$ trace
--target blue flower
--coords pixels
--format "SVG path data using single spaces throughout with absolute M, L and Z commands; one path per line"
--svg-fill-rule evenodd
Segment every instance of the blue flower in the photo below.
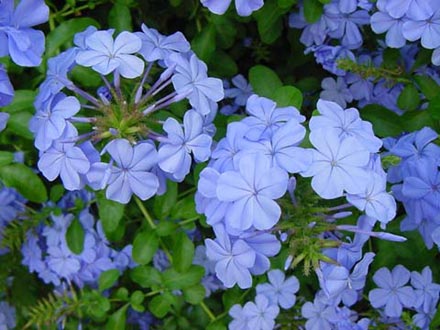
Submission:
M 260 9 L 264 4 L 264 0 L 235 0 L 235 4 L 238 15 L 243 16 L 247 16 L 251 15 L 253 11 Z M 201 0 L 202 5 L 208 8 L 212 12 L 218 15 L 224 14 L 230 5 L 231 0 Z
M 245 106 L 248 98 L 253 94 L 252 86 L 247 82 L 243 75 L 239 74 L 232 78 L 232 82 L 235 87 L 231 88 L 225 88 L 225 98 L 234 98 L 234 104 L 241 106 Z
M 179 54 L 173 54 L 168 57 L 170 62 L 176 64 L 175 73 L 172 78 L 172 82 L 175 89 L 178 94 L 188 95 L 189 101 L 196 111 L 203 115 L 205 115 L 211 112 L 212 106 L 210 101 L 217 102 L 224 98 L 223 86 L 220 79 L 208 77 L 206 73 L 207 69 L 206 64 L 199 60 L 194 53 L 188 60 Z
M 339 105 L 332 102 L 320 99 L 317 103 L 317 109 L 321 116 L 313 116 L 310 120 L 309 126 L 311 131 L 322 130 L 322 131 L 335 130 L 341 140 L 347 137 L 353 137 L 368 150 L 373 153 L 378 152 L 382 145 L 382 141 L 374 135 L 372 124 L 366 121 L 361 120 L 358 110 L 354 108 L 342 109 Z
M 370 181 L 368 183 L 364 192 L 357 194 L 347 194 L 347 201 L 362 211 L 365 211 L 367 215 L 376 219 L 385 224 L 392 220 L 396 214 L 396 202 L 392 195 L 386 192 L 386 178 L 375 173 L 371 173 Z
M 330 199 L 342 196 L 344 190 L 350 193 L 359 193 L 363 191 L 369 182 L 369 176 L 365 168 L 369 161 L 370 157 L 370 153 L 352 137 L 347 137 L 341 141 L 336 132 L 332 130 L 327 132 L 313 131 L 310 135 L 310 140 L 317 150 L 313 150 L 313 161 L 311 167 L 300 175 L 307 177 L 313 176 L 312 183 L 312 188 L 323 198 Z
M 15 9 L 13 0 L 8 0 L 0 2 L 0 56 L 10 55 L 13 61 L 20 66 L 38 66 L 41 62 L 42 53 L 44 52 L 44 36 L 43 32 L 32 29 L 33 26 L 41 24 L 48 21 L 49 15 L 49 8 L 43 0 L 24 0 L 20 1 Z
M 38 162 L 38 167 L 46 178 L 51 181 L 55 180 L 59 175 L 63 183 L 64 187 L 69 190 L 74 190 L 82 188 L 83 181 L 80 175 L 86 174 L 90 168 L 90 164 L 89 160 L 83 151 L 72 142 L 55 141 L 50 148 L 40 153 L 40 158 Z M 67 140 L 77 135 L 76 129 L 72 126 L 67 126 L 62 136 L 63 138 Z
M 305 119 L 296 108 L 291 106 L 289 107 L 278 108 L 275 102 L 267 98 L 258 96 L 254 94 L 247 99 L 246 110 L 250 116 L 244 118 L 241 122 L 245 124 L 250 128 L 246 133 L 246 138 L 255 141 L 259 140 L 261 138 L 270 138 L 278 128 L 288 121 L 293 119 L 300 123 L 302 123 Z
M 385 315 L 392 317 L 401 317 L 403 307 L 413 307 L 416 297 L 415 293 L 412 287 L 404 285 L 408 283 L 410 277 L 410 273 L 406 268 L 401 265 L 396 265 L 391 272 L 385 267 L 381 268 L 374 274 L 373 279 L 375 283 L 380 287 L 369 292 L 369 298 L 373 307 L 378 308 L 385 307 Z
M 206 251 L 208 258 L 216 262 L 215 269 L 217 277 L 221 280 L 226 287 L 230 288 L 237 284 L 242 289 L 252 287 L 252 277 L 249 270 L 254 264 L 256 256 L 255 251 L 243 240 L 239 239 L 233 242 L 222 226 L 215 226 L 216 240 L 205 239 Z
M 373 31 L 378 34 L 386 32 L 385 41 L 387 46 L 394 48 L 399 48 L 403 47 L 406 43 L 405 37 L 403 35 L 403 24 L 407 21 L 407 17 L 400 17 L 396 18 L 390 15 L 386 9 L 387 5 L 390 1 L 379 0 L 376 5 L 379 11 L 373 14 L 371 18 L 371 26 Z M 395 7 L 400 9 L 404 7 L 399 0 L 399 6 Z
M 258 153 L 264 156 L 269 161 L 272 166 L 281 168 L 290 173 L 298 173 L 307 169 L 310 165 L 312 161 L 312 154 L 309 150 L 298 147 L 298 146 L 302 141 L 306 132 L 305 128 L 298 123 L 296 119 L 292 119 L 280 127 L 279 127 L 268 140 L 266 139 L 261 139 L 258 141 L 251 141 L 244 139 L 241 145 L 242 151 L 248 153 Z
M 432 306 L 436 306 L 438 302 L 439 298 L 440 290 L 440 285 L 436 283 L 433 283 L 432 272 L 429 266 L 426 266 L 421 273 L 415 272 L 416 271 L 411 272 L 411 285 L 414 287 L 416 296 L 417 298 L 414 307 L 419 308 L 425 312 L 425 313 L 429 313 Z
M 353 97 L 345 81 L 342 77 L 337 77 L 336 80 L 330 77 L 322 79 L 321 86 L 323 90 L 320 94 L 320 98 L 328 101 L 332 101 L 336 103 L 342 107 L 345 108 L 347 104 L 353 101 Z
M 307 302 L 302 306 L 301 311 L 302 316 L 307 319 L 305 326 L 306 330 L 332 330 L 333 328 L 332 324 L 336 319 L 336 310 L 333 305 L 329 305 L 327 300 L 322 292 L 318 292 L 315 296 L 314 303 Z
M 248 319 L 247 315 L 244 314 L 243 309 L 240 305 L 236 304 L 231 307 L 229 311 L 229 315 L 232 317 L 232 321 L 229 324 L 228 329 L 231 330 L 252 330 L 248 325 Z
M 143 32 L 138 32 L 134 33 L 142 40 L 142 47 L 138 52 L 144 57 L 146 61 L 150 62 L 158 60 L 164 60 L 170 55 L 177 52 L 188 52 L 190 49 L 190 45 L 184 36 L 181 32 L 177 32 L 171 35 L 167 36 L 162 35 L 156 30 L 152 28 L 148 28 L 145 24 L 142 24 L 141 28 Z
M 133 194 L 137 195 L 140 199 L 145 200 L 153 196 L 157 191 L 159 184 L 158 177 L 149 171 L 157 161 L 157 153 L 155 147 L 149 143 L 141 143 L 132 147 L 128 141 L 124 139 L 115 139 L 106 146 L 106 150 L 118 166 L 112 166 L 110 178 L 108 180 L 108 186 L 106 192 L 106 198 L 127 204 Z
M 407 12 L 410 19 L 403 24 L 403 34 L 406 39 L 410 41 L 415 41 L 421 38 L 421 43 L 424 48 L 430 49 L 434 49 L 440 47 L 440 3 L 432 1 L 430 11 L 428 16 L 425 10 L 418 10 L 414 12 Z
M 194 110 L 190 110 L 185 113 L 183 123 L 185 128 L 182 129 L 181 124 L 173 118 L 168 118 L 163 126 L 168 135 L 161 144 L 158 151 L 158 164 L 161 169 L 167 173 L 171 174 L 176 181 L 182 181 L 190 171 L 191 161 L 190 153 L 192 152 L 196 161 L 199 162 L 206 161 L 209 157 L 211 153 L 211 148 L 212 138 L 208 135 L 203 133 L 203 117 Z
M 255 298 L 255 302 L 248 302 L 244 305 L 243 309 L 243 313 L 247 318 L 247 324 L 250 329 L 259 330 L 269 330 L 274 329 L 275 323 L 275 319 L 279 313 L 279 307 L 270 303 L 267 297 L 263 295 L 257 295 Z
M 238 171 L 228 171 L 221 174 L 218 180 L 217 191 L 217 196 L 220 201 L 229 202 L 231 203 L 225 216 L 225 221 L 231 228 L 235 228 L 243 231 L 253 226 L 258 229 L 263 230 L 272 228 L 280 218 L 281 210 L 279 206 L 274 200 L 283 196 L 287 188 L 288 177 L 286 172 L 276 167 L 271 167 L 269 162 L 259 154 L 249 154 L 240 158 L 238 165 Z
M 73 96 L 67 96 L 62 93 L 58 93 L 51 99 L 44 103 L 42 109 L 39 109 L 35 115 L 31 120 L 30 125 L 30 130 L 36 133 L 35 142 L 35 146 L 41 151 L 45 151 L 51 146 L 52 142 L 61 136 L 67 126 L 71 126 L 71 122 L 66 121 L 79 112 L 81 107 L 77 98 Z
M 14 96 L 14 90 L 3 64 L 0 64 L 0 106 L 2 107 L 7 105 L 11 103 Z
M 353 1 L 342 1 L 338 4 L 334 2 L 324 6 L 324 17 L 329 30 L 329 36 L 336 39 L 341 39 L 341 44 L 350 49 L 355 49 L 361 47 L 363 40 L 358 26 L 369 24 L 370 17 L 367 11 L 363 10 L 357 10 L 357 1 Z
M 0 304 L 0 329 L 3 330 L 11 330 L 15 328 L 16 326 L 16 312 L 14 307 L 9 305 L 7 302 L 1 301 Z
M 121 33 L 113 41 L 112 32 L 108 31 L 97 31 L 86 37 L 85 41 L 87 48 L 84 50 L 79 50 L 76 58 L 76 62 L 81 65 L 88 67 L 92 67 L 92 69 L 101 74 L 106 75 L 116 70 L 122 76 L 126 78 L 132 78 L 139 77 L 142 73 L 144 69 L 144 62 L 139 58 L 133 54 L 137 52 L 141 49 L 142 45 L 141 39 L 134 34 L 125 31 Z
M 266 296 L 269 300 L 270 304 L 277 304 L 281 307 L 285 309 L 292 308 L 296 301 L 295 293 L 299 290 L 299 281 L 295 276 L 291 276 L 286 279 L 284 274 L 281 270 L 275 269 L 268 272 L 268 277 L 269 283 L 265 283 L 257 285 L 256 290 L 258 295 L 262 295 Z

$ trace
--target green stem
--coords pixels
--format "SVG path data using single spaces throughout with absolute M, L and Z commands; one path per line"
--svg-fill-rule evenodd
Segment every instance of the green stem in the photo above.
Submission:
M 196 191 L 196 187 L 192 187 L 194 188 L 191 188 L 185 191 L 178 195 L 178 199 L 180 200 L 181 199 L 187 195 L 188 195 Z
M 203 301 L 200 304 L 200 305 L 205 312 L 209 317 L 212 323 L 213 322 L 217 319 L 216 318 L 215 316 L 212 312 L 206 305 Z
M 199 219 L 200 217 L 198 216 L 193 218 L 192 218 L 184 220 L 184 221 L 179 222 L 179 225 L 182 226 L 186 225 L 187 224 L 195 221 Z
M 137 197 L 134 197 L 135 201 L 144 217 L 145 218 L 152 229 L 155 229 L 156 227 L 152 218 L 144 206 L 141 200 Z
M 144 206 L 142 202 L 136 195 L 134 199 L 144 217 L 150 226 L 153 230 L 157 228 L 156 227 L 152 218 Z M 168 249 L 161 239 L 159 238 L 160 245 L 162 249 L 167 256 L 168 260 L 169 260 L 171 264 L 173 259 Z

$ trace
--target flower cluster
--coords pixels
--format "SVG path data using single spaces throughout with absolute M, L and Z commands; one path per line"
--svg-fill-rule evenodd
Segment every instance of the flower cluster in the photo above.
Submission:
M 235 0 L 235 5 L 238 15 L 243 16 L 249 16 L 255 11 L 261 8 L 264 4 L 264 0 Z M 224 14 L 227 10 L 231 3 L 231 0 L 200 0 L 202 5 L 206 7 L 213 13 L 219 15 Z
M 210 259 L 216 261 L 216 274 L 226 287 L 231 287 L 236 283 L 243 288 L 252 286 L 251 274 L 261 274 L 268 270 L 270 266 L 268 258 L 278 253 L 280 245 L 275 236 L 264 231 L 274 228 L 281 216 L 281 207 L 274 201 L 285 194 L 289 180 L 288 173 L 297 173 L 307 168 L 311 162 L 311 153 L 299 146 L 305 135 L 305 128 L 300 124 L 305 120 L 294 107 L 277 108 L 276 103 L 266 98 L 253 95 L 247 100 L 246 111 L 250 115 L 239 122 L 230 123 L 226 137 L 219 142 L 213 151 L 211 164 L 201 172 L 196 199 L 198 211 L 206 215 L 208 224 L 213 226 L 217 239 L 206 239 L 207 254 Z
M 369 292 L 369 299 L 373 307 L 378 308 L 384 308 L 384 313 L 386 317 L 397 318 L 402 315 L 403 307 L 413 309 L 417 312 L 413 317 L 413 321 L 416 326 L 422 329 L 428 328 L 436 312 L 436 307 L 440 297 L 440 285 L 433 282 L 431 268 L 425 267 L 421 273 L 414 271 L 410 273 L 403 265 L 396 265 L 391 272 L 385 267 L 380 269 L 374 274 L 373 279 L 379 288 L 374 289 Z M 409 281 L 411 285 L 407 285 Z
M 94 189 L 106 189 L 107 198 L 127 204 L 133 194 L 144 200 L 166 191 L 165 179 L 181 182 L 189 172 L 193 155 L 196 162 L 206 161 L 210 157 L 213 130 L 212 121 L 217 109 L 216 102 L 223 98 L 222 81 L 207 76 L 207 67 L 190 50 L 190 46 L 180 31 L 170 36 L 165 36 L 143 25 L 142 32 L 135 33 L 123 32 L 114 38 L 114 30 L 99 31 L 92 27 L 76 35 L 74 47 L 49 60 L 46 80 L 42 83 L 35 104 L 37 111 L 30 124 L 30 129 L 35 135 L 35 145 L 41 153 L 38 167 L 45 177 L 51 181 L 60 177 L 67 190 L 76 190 L 88 185 Z M 95 96 L 77 86 L 69 77 L 70 72 L 77 66 L 89 67 L 100 75 L 103 84 Z M 184 113 L 182 126 L 168 111 L 171 105 L 186 98 L 192 108 Z M 108 78 L 110 74 L 114 80 L 111 84 Z M 132 89 L 132 93 L 127 93 L 127 89 Z M 162 115 L 156 112 L 163 110 Z
M 45 283 L 60 286 L 63 282 L 74 283 L 81 288 L 85 285 L 96 286 L 98 279 L 102 272 L 115 268 L 121 272 L 136 265 L 133 261 L 131 255 L 131 244 L 120 251 L 112 249 L 103 231 L 101 222 L 95 220 L 88 205 L 95 196 L 85 191 L 70 192 L 59 201 L 58 206 L 61 210 L 61 214 L 52 213 L 50 217 L 51 221 L 49 225 L 39 227 L 34 231 L 29 231 L 26 236 L 26 240 L 21 249 L 23 257 L 22 263 L 32 272 L 36 272 Z M 73 252 L 69 247 L 66 237 L 69 226 L 78 225 L 84 232 L 82 250 Z M 79 202 L 87 206 L 76 215 L 68 212 Z
M 433 142 L 438 136 L 436 132 L 426 126 L 421 130 L 407 134 L 397 139 L 390 138 L 386 139 L 385 147 L 389 150 L 389 154 L 400 158 L 399 164 L 391 167 L 389 171 L 388 181 L 394 184 L 392 189 L 396 199 L 403 203 L 407 215 L 401 223 L 401 230 L 405 231 L 418 229 L 427 247 L 432 248 L 434 243 L 440 247 L 440 220 L 438 216 L 440 209 L 440 172 L 438 167 L 440 156 L 440 147 Z

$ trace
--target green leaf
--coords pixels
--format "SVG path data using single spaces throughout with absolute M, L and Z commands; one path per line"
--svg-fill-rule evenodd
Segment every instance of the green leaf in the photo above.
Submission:
M 206 292 L 204 286 L 201 284 L 197 284 L 195 285 L 190 287 L 183 290 L 183 294 L 185 301 L 191 304 L 196 305 L 202 302 L 205 297 Z
M 127 303 L 110 316 L 105 328 L 107 330 L 123 330 L 125 329 L 126 321 L 126 312 L 129 305 Z
M 440 94 L 439 94 L 429 102 L 429 104 L 427 110 L 430 114 L 433 119 L 439 120 L 440 118 Z
M 9 131 L 14 132 L 14 134 L 29 140 L 33 140 L 34 138 L 33 134 L 29 131 L 28 126 L 29 128 L 29 122 L 32 116 L 32 114 L 26 111 L 21 111 L 23 112 L 15 112 L 11 113 L 10 117 L 7 124 L 7 127 Z
M 64 186 L 62 184 L 58 184 L 51 187 L 49 195 L 50 200 L 54 202 L 58 202 L 64 194 L 65 192 Z
M 14 164 L 0 167 L 0 177 L 5 185 L 16 189 L 27 199 L 33 202 L 40 203 L 44 203 L 47 199 L 47 193 L 46 188 L 40 178 L 29 168 L 22 164 Z
M 154 199 L 153 211 L 157 218 L 161 220 L 166 218 L 170 214 L 172 207 L 176 204 L 177 200 L 178 191 L 177 187 L 177 183 L 172 181 L 168 180 L 166 193 L 164 195 L 158 196 Z
M 373 129 L 376 135 L 380 137 L 396 136 L 403 132 L 402 121 L 401 117 L 389 110 L 381 106 L 377 105 L 368 105 L 361 110 L 360 114 L 363 119 L 368 121 L 373 124 Z
M 149 263 L 152 259 L 158 248 L 159 244 L 159 239 L 155 231 L 149 230 L 145 230 L 138 233 L 135 238 L 133 243 L 132 256 L 134 261 L 141 265 Z
M 307 22 L 312 23 L 316 22 L 321 16 L 323 12 L 323 4 L 321 3 L 317 0 L 308 0 L 304 2 L 304 15 Z
M 174 206 L 172 211 L 170 215 L 173 219 L 188 219 L 193 218 L 198 216 L 198 214 L 195 209 L 195 205 L 194 198 L 192 195 L 190 195 L 178 201 Z
M 262 41 L 265 43 L 270 44 L 274 43 L 281 35 L 283 30 L 283 24 L 282 17 L 285 12 L 286 11 L 278 6 L 273 2 L 267 2 L 263 8 L 253 14 L 257 21 L 258 31 Z
M 170 293 L 166 292 L 162 294 L 151 299 L 148 305 L 149 309 L 152 314 L 158 318 L 162 318 L 171 310 L 171 306 L 174 301 L 174 298 Z
M 278 107 L 282 107 L 293 106 L 299 110 L 301 109 L 303 98 L 302 94 L 300 90 L 293 86 L 282 86 L 276 90 L 274 94 L 273 99 L 277 104 Z
M 150 266 L 137 266 L 130 271 L 130 278 L 139 285 L 144 288 L 149 288 L 155 286 L 160 285 L 162 281 L 160 272 L 155 268 Z
M 417 109 L 420 103 L 420 99 L 418 90 L 416 88 L 413 84 L 407 84 L 400 94 L 397 100 L 397 104 L 399 108 L 405 111 L 412 111 Z
M 236 28 L 233 21 L 224 15 L 211 15 L 210 18 L 210 22 L 213 23 L 216 29 L 216 41 L 218 42 L 218 46 L 223 49 L 227 49 L 233 46 L 237 32 Z
M 171 290 L 175 290 L 187 288 L 196 284 L 199 283 L 205 272 L 204 268 L 200 266 L 195 265 L 191 265 L 191 266 L 186 272 L 182 273 L 177 272 L 175 269 L 168 269 L 162 274 L 163 278 L 163 284 Z
M 203 62 L 209 62 L 211 57 L 216 49 L 216 30 L 214 24 L 210 24 L 207 26 L 203 27 L 202 31 L 197 34 L 193 39 L 191 43 L 192 49 Z
M 429 329 L 432 330 L 438 330 L 440 327 L 440 307 L 436 312 L 430 324 Z
M 130 298 L 131 307 L 135 310 L 139 312 L 144 312 L 145 308 L 142 304 L 143 304 L 144 299 L 144 295 L 141 291 L 137 290 L 134 292 L 133 292 Z
M 277 3 L 280 8 L 285 9 L 290 9 L 290 7 L 297 3 L 297 0 L 277 0 Z
M 79 66 L 75 66 L 70 73 L 71 76 L 73 81 L 78 82 L 79 82 L 82 87 L 93 88 L 97 88 L 101 86 L 102 84 L 102 79 L 100 75 L 98 73 L 87 67 Z
M 0 151 L 0 167 L 3 166 L 11 164 L 14 160 L 14 155 L 12 152 L 4 151 Z
M 191 265 L 193 260 L 194 254 L 194 245 L 193 243 L 184 232 L 181 231 L 176 234 L 174 238 L 173 251 L 173 266 L 177 271 L 182 273 L 186 271 Z
M 422 129 L 424 126 L 434 127 L 435 123 L 429 111 L 413 111 L 409 112 L 405 112 L 401 117 L 404 131 L 410 132 Z M 390 136 L 392 135 L 394 134 L 390 134 Z
M 426 75 L 418 75 L 414 76 L 414 78 L 418 86 L 427 99 L 430 100 L 434 99 L 436 96 L 440 94 L 440 86 L 430 77 Z
M 98 213 L 105 233 L 109 233 L 113 232 L 117 229 L 120 222 L 123 217 L 124 213 L 125 205 L 114 201 L 108 200 L 105 196 L 103 192 L 97 194 Z
M 80 222 L 78 218 L 75 218 L 71 223 L 68 228 L 66 234 L 66 238 L 67 244 L 70 250 L 74 253 L 78 255 L 79 254 L 83 251 L 84 247 L 85 233 L 83 227 Z
M 220 50 L 214 52 L 210 59 L 209 66 L 211 72 L 215 75 L 226 77 L 232 77 L 238 73 L 238 69 L 237 65 L 232 57 L 225 52 Z
M 94 26 L 99 28 L 99 23 L 95 20 L 89 17 L 82 17 L 80 18 L 73 18 L 69 20 L 65 21 L 60 24 L 53 30 L 47 35 L 46 42 L 46 55 L 48 58 L 56 55 L 58 50 L 65 44 L 71 41 L 76 33 L 80 32 L 84 30 L 90 26 Z
M 119 270 L 115 269 L 109 269 L 111 270 L 104 271 L 100 276 L 98 280 L 98 283 L 99 291 L 103 291 L 110 288 L 115 284 L 118 279 L 120 275 L 120 274 Z
M 129 7 L 124 3 L 120 2 L 116 2 L 113 6 L 108 15 L 108 20 L 109 26 L 115 28 L 118 34 L 124 31 L 131 31 L 133 30 L 131 13 Z
M 16 90 L 15 93 L 14 98 L 12 103 L 7 106 L 2 108 L 2 112 L 7 112 L 11 114 L 14 113 L 26 111 L 26 112 L 33 113 L 34 111 L 33 103 L 35 99 L 36 95 L 36 91 L 26 90 Z
M 282 83 L 280 79 L 276 73 L 268 67 L 261 65 L 256 65 L 250 69 L 249 74 L 249 80 L 252 86 L 255 93 L 261 96 L 272 98 L 280 87 L 282 87 Z
M 161 237 L 168 236 L 174 233 L 175 233 L 179 226 L 176 223 L 169 221 L 164 220 L 164 221 L 159 222 L 156 227 L 156 231 L 158 236 Z
M 111 307 L 109 300 L 97 291 L 92 291 L 90 292 L 85 292 L 82 299 L 86 304 L 86 310 L 88 314 L 93 318 L 100 320 L 104 318 L 107 312 Z
M 208 330 L 225 330 L 227 329 L 226 325 L 223 324 L 221 320 L 219 320 L 207 325 L 209 326 L 205 329 Z
M 133 292 L 130 298 L 130 303 L 138 305 L 143 303 L 144 299 L 144 294 L 139 290 L 137 290 Z

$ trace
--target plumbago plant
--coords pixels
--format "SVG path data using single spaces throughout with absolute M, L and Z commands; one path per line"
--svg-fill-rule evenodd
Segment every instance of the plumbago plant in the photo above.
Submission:
M 308 330 L 439 329 L 440 270 L 438 263 L 440 240 L 440 97 L 440 5 L 428 0 L 244 0 L 226 1 L 196 0 L 142 1 L 73 0 L 63 3 L 39 0 L 0 0 L 0 330 L 21 329 L 188 329 L 229 330 L 304 329 Z

